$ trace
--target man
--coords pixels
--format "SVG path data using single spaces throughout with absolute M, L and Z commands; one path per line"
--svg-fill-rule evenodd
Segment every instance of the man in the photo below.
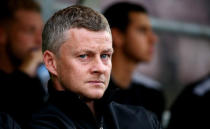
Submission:
M 149 19 L 146 9 L 140 5 L 130 3 L 126 2 L 119 2 L 121 3 L 116 3 L 105 9 L 104 14 L 108 21 L 110 25 L 113 39 L 113 44 L 115 52 L 114 52 L 112 60 L 113 68 L 112 67 L 111 81 L 109 89 L 116 93 L 111 97 L 114 101 L 125 104 L 138 105 L 144 106 L 147 109 L 153 112 L 158 116 L 159 120 L 161 120 L 162 114 L 164 110 L 165 100 L 162 91 L 153 88 L 149 88 L 149 85 L 132 80 L 133 71 L 135 70 L 136 66 L 140 63 L 147 62 L 151 61 L 154 51 L 154 46 L 157 41 L 157 36 L 153 33 Z
M 142 128 L 149 129 L 160 128 L 160 126 L 155 118 L 152 114 L 148 112 L 143 108 L 123 105 L 108 101 L 102 96 L 107 88 L 109 81 L 112 64 L 111 63 L 112 52 L 113 53 L 111 32 L 107 21 L 103 15 L 87 7 L 76 5 L 65 8 L 55 13 L 47 22 L 43 31 L 43 55 L 45 64 L 51 75 L 51 80 L 49 84 L 49 90 L 50 96 L 48 104 L 37 114 L 35 114 L 29 128 L 36 129 L 52 129 L 50 128 L 59 129 L 106 129 L 121 129 L 126 128 L 133 129 Z
M 41 43 L 42 21 L 40 13 L 40 6 L 32 0 L 2 0 L 0 6 L 1 6 L 0 17 L 0 82 L 1 80 L 0 89 L 0 112 L 6 112 L 10 114 L 18 123 L 22 124 L 26 123 L 31 116 L 32 112 L 35 112 L 44 102 L 45 97 L 45 93 L 40 81 L 36 76 L 36 69 L 42 62 Z
M 181 93 L 177 98 L 173 104 L 170 110 L 171 112 L 171 116 L 170 121 L 168 127 L 168 129 L 184 129 L 188 128 L 193 129 L 209 129 L 210 127 L 209 123 L 210 107 L 210 102 L 209 104 L 210 96 L 210 75 L 206 75 L 206 76 L 199 80 L 188 85 Z

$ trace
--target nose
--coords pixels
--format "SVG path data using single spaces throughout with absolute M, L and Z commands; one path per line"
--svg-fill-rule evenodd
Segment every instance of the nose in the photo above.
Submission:
M 93 62 L 92 61 L 91 73 L 95 73 L 102 74 L 106 71 L 107 67 L 108 66 L 104 63 L 100 57 L 96 57 L 98 58 L 95 58 Z

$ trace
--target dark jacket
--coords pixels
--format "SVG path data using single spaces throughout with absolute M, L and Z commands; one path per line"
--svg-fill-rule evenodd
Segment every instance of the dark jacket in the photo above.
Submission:
M 7 74 L 0 70 L 0 112 L 5 112 L 7 113 L 13 118 L 21 125 L 23 125 L 28 122 L 28 121 L 31 117 L 33 113 L 40 109 L 40 107 L 44 104 L 46 95 L 45 91 L 39 79 L 37 78 L 32 78 L 20 71 L 16 71 L 11 74 Z
M 161 120 L 162 114 L 165 108 L 165 99 L 162 91 L 160 90 L 155 89 L 146 87 L 146 86 L 138 82 L 139 83 L 132 81 L 128 89 L 120 89 L 118 85 L 111 79 L 109 85 L 109 86 L 107 91 L 112 90 L 113 93 L 108 96 L 112 96 L 111 98 L 112 100 L 122 104 L 125 104 L 138 106 L 142 106 L 148 110 L 156 114 L 159 120 Z
M 171 111 L 171 118 L 168 127 L 168 129 L 187 129 L 185 128 L 194 129 L 210 129 L 209 119 L 210 113 L 210 74 L 202 79 L 187 86 L 186 87 L 177 98 L 173 104 L 170 111 Z
M 0 113 L 0 129 L 21 129 L 19 125 L 17 124 L 15 120 L 10 117 L 7 113 L 1 112 Z
M 93 115 L 85 103 L 81 100 L 80 100 L 78 96 L 68 91 L 59 92 L 52 89 L 50 92 L 50 97 L 49 102 L 46 107 L 42 109 L 40 113 L 35 114 L 28 128 L 33 129 L 52 129 L 50 128 L 57 129 L 98 129 L 102 127 L 105 129 L 161 129 L 160 125 L 155 116 L 141 107 L 124 105 L 113 102 L 111 102 L 104 98 L 95 101 L 96 119 Z

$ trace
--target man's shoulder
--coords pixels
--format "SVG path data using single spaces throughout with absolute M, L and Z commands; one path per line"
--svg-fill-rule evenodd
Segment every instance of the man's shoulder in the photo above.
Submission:
M 185 86 L 184 87 L 180 94 L 179 93 L 178 99 L 182 98 L 180 99 L 187 98 L 192 99 L 197 98 L 195 99 L 203 97 L 204 95 L 210 91 L 210 75 L 209 75 L 207 76 L 206 76 L 194 82 L 190 83 Z
M 141 96 L 141 98 L 145 99 L 145 98 L 150 100 L 151 99 L 147 97 L 149 93 L 150 96 L 153 96 L 151 100 L 160 99 L 163 101 L 164 101 L 164 91 L 160 89 L 151 88 L 146 86 L 147 85 L 141 84 L 143 83 L 133 81 L 131 84 L 130 92 L 131 90 L 133 94 L 134 92 L 137 96 Z
M 68 117 L 67 116 L 67 115 L 54 105 L 50 104 L 47 104 L 46 106 L 41 109 L 39 113 L 37 113 L 32 116 L 32 120 L 29 125 L 30 128 L 33 129 L 38 129 L 42 128 L 44 129 L 53 128 L 58 129 L 63 128 L 74 129 L 75 127 L 72 120 Z
M 111 102 L 108 106 L 109 107 L 108 111 L 106 108 L 105 110 L 109 112 L 103 117 L 107 120 L 108 119 L 112 119 L 114 123 L 113 127 L 114 126 L 121 128 L 125 128 L 134 129 L 138 128 L 147 129 L 161 129 L 161 127 L 158 121 L 154 115 L 153 114 L 142 107 L 138 106 L 127 105 L 121 104 L 115 102 Z M 57 129 L 64 128 L 73 129 L 77 126 L 74 125 L 76 124 L 72 117 L 72 120 L 69 115 L 67 117 L 67 114 L 54 105 L 48 104 L 47 106 L 42 109 L 39 113 L 34 115 L 29 127 L 32 129 L 40 129 L 40 128 L 44 129 L 53 128 Z
M 132 80 L 133 83 L 140 85 L 149 89 L 158 90 L 156 91 L 160 91 L 164 90 L 162 88 L 162 84 L 156 80 L 154 79 L 152 79 L 152 78 L 140 73 L 141 72 L 134 72 Z
M 19 125 L 18 126 L 18 122 L 17 124 L 16 122 L 9 114 L 2 112 L 0 112 L 0 129 L 21 129 Z
M 143 107 L 139 106 L 130 105 L 120 104 L 115 102 L 111 102 L 109 106 L 109 107 L 111 111 L 114 115 L 113 118 L 118 120 L 116 121 L 125 121 L 125 122 L 121 122 L 120 125 L 126 127 L 126 126 L 131 125 L 135 128 L 136 127 L 145 127 L 149 129 L 161 129 L 161 126 L 156 116 L 151 112 L 150 112 Z M 128 122 L 127 123 L 126 121 L 129 121 L 129 125 Z
M 136 114 L 138 112 L 144 113 L 148 111 L 143 107 L 141 106 L 137 106 L 126 104 L 121 104 L 117 102 L 113 101 L 109 103 L 110 106 L 109 107 L 114 109 L 118 111 L 123 111 L 124 112 L 125 111 L 127 113 Z

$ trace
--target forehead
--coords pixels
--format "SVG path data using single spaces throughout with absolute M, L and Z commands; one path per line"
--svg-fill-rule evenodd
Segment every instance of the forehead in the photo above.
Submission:
M 36 11 L 31 10 L 27 10 L 22 9 L 18 10 L 15 12 L 15 13 L 14 17 L 16 21 L 16 22 L 26 24 L 26 25 L 29 24 L 43 24 L 42 21 L 42 19 L 40 13 Z
M 132 12 L 130 12 L 129 15 L 129 22 L 130 20 L 129 25 L 141 25 L 150 26 L 150 23 L 148 15 L 145 13 L 134 11 Z
M 65 43 L 63 43 L 67 45 L 73 49 L 77 50 L 80 49 L 92 49 L 96 50 L 105 49 L 112 49 L 112 38 L 110 33 L 106 31 L 92 31 L 85 29 L 72 28 L 66 32 L 65 35 L 66 39 L 67 39 Z

